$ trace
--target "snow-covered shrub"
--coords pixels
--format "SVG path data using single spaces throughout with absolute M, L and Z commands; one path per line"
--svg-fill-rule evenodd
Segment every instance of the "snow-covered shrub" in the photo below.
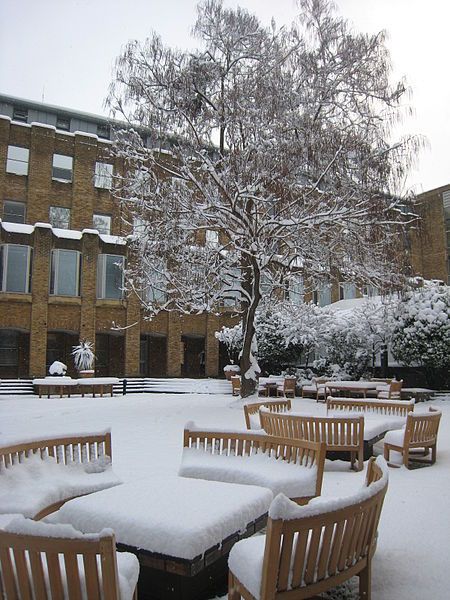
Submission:
M 421 288 L 408 291 L 400 302 L 394 317 L 394 328 L 391 347 L 394 357 L 400 362 L 406 365 L 419 365 L 424 368 L 428 383 L 431 387 L 450 387 L 450 287 L 436 282 L 426 281 Z
M 76 368 L 80 371 L 85 370 L 92 370 L 95 357 L 94 353 L 92 349 L 93 343 L 87 340 L 82 340 L 78 345 L 73 347 L 72 355 L 73 355 Z

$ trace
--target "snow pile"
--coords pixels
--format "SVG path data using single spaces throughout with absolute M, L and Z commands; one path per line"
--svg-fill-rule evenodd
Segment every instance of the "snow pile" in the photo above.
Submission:
M 121 483 L 112 470 L 108 457 L 102 457 L 96 461 L 85 463 L 78 463 L 74 462 L 67 465 L 57 462 L 55 458 L 49 457 L 42 458 L 38 455 L 31 455 L 20 462 L 2 470 L 0 476 L 0 513 L 11 513 L 18 512 L 31 518 L 45 508 L 55 503 L 72 497 L 90 493 L 117 485 Z
M 184 448 L 182 458 L 182 463 L 178 472 L 180 476 L 199 479 L 260 486 L 270 489 L 274 494 L 283 493 L 292 498 L 312 496 L 316 493 L 317 467 L 306 467 L 267 456 L 264 452 L 249 456 L 223 455 L 213 454 L 192 448 Z

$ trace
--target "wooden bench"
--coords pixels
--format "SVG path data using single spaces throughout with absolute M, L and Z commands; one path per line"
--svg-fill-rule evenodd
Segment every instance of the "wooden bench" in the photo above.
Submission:
M 3 447 L 0 448 L 0 479 L 4 471 L 22 462 L 28 457 L 37 456 L 43 459 L 47 457 L 53 457 L 58 464 L 68 465 L 72 463 L 92 463 L 107 456 L 111 462 L 112 456 L 111 431 L 107 431 L 97 434 L 68 437 L 55 438 L 26 442 Z M 75 496 L 70 496 L 43 507 L 33 515 L 34 520 L 38 520 L 57 510 L 66 502 Z M 33 496 L 33 488 L 28 492 Z
M 332 416 L 320 417 L 290 413 L 283 413 L 269 412 L 265 407 L 259 410 L 262 427 L 267 434 L 280 437 L 284 439 L 299 439 L 325 443 L 327 452 L 350 452 L 351 467 L 353 468 L 357 457 L 359 470 L 363 469 L 364 453 L 364 416 Z
M 259 421 L 259 408 L 263 406 L 268 408 L 270 411 L 281 412 L 291 411 L 291 399 L 285 399 L 283 400 L 277 400 L 262 402 L 249 403 L 244 405 L 244 413 L 247 429 L 252 429 L 251 424 L 251 417 L 257 415 Z M 261 424 L 259 422 L 259 428 L 261 428 Z
M 54 600 L 66 598 L 81 599 L 86 591 L 89 600 L 104 598 L 110 600 L 137 600 L 136 586 L 139 573 L 139 564 L 136 557 L 128 553 L 117 553 L 114 534 L 109 531 L 84 535 L 69 526 L 62 526 L 34 522 L 20 517 L 16 517 L 5 527 L 6 531 L 0 529 L 0 596 L 6 600 L 32 600 L 45 600 L 50 597 Z M 64 529 L 68 534 L 67 538 L 60 535 Z
M 414 400 L 407 401 L 395 400 L 367 399 L 336 398 L 329 396 L 327 399 L 327 413 L 331 410 L 335 411 L 356 412 L 363 412 L 395 416 L 401 416 L 406 417 L 410 412 L 414 411 Z
M 97 390 L 102 398 L 104 393 L 109 393 L 112 398 L 113 396 L 113 385 L 120 383 L 118 378 L 111 377 L 99 378 L 93 377 L 91 378 L 84 378 L 78 379 L 78 386 L 80 389 L 83 398 L 85 394 L 89 389 L 92 393 L 92 396 L 95 397 Z
M 427 456 L 431 448 L 431 460 L 423 461 L 433 465 L 436 460 L 436 455 L 437 437 L 441 416 L 441 412 L 430 407 L 430 412 L 422 414 L 416 413 L 409 413 L 407 417 L 405 428 L 401 430 L 391 431 L 386 434 L 384 438 L 384 457 L 388 462 L 391 449 L 402 453 L 404 467 L 409 468 L 410 453 L 415 453 L 419 450 L 422 456 Z
M 359 576 L 359 597 L 369 600 L 371 592 L 371 561 L 376 549 L 377 529 L 382 507 L 388 484 L 387 470 L 383 459 L 378 458 L 376 463 L 372 458 L 368 465 L 365 488 L 353 496 L 339 499 L 317 498 L 310 505 L 299 507 L 279 495 L 270 507 L 266 535 L 239 541 L 232 548 L 229 559 L 229 582 L 228 599 L 233 600 L 258 598 L 262 600 L 291 600 L 317 597 L 316 595 L 332 588 L 355 575 Z
M 184 449 L 192 449 L 196 451 L 193 463 L 186 462 L 184 454 L 179 472 L 181 476 L 195 477 L 220 481 L 230 481 L 229 474 L 233 468 L 233 464 L 222 460 L 227 457 L 266 457 L 295 465 L 296 471 L 290 475 L 297 487 L 302 486 L 302 475 L 307 478 L 308 489 L 311 485 L 311 470 L 316 469 L 312 493 L 291 496 L 294 501 L 300 504 L 306 503 L 312 498 L 321 494 L 325 456 L 325 444 L 303 440 L 289 440 L 257 433 L 245 432 L 232 432 L 197 429 L 194 423 L 187 423 L 184 432 Z M 255 460 L 253 472 L 243 474 L 239 480 L 233 479 L 234 483 L 244 483 L 266 487 L 270 487 L 263 483 L 258 483 L 259 479 L 266 477 L 270 478 L 270 468 L 265 469 L 265 464 Z M 217 470 L 209 465 L 204 470 L 201 461 L 204 456 L 209 454 L 215 456 L 221 460 L 216 462 Z M 226 471 L 220 471 L 224 464 Z M 195 460 L 197 457 L 200 459 L 198 465 Z M 238 468 L 237 462 L 234 468 Z
M 35 387 L 38 391 L 39 398 L 46 394 L 48 399 L 52 393 L 58 394 L 61 399 L 65 394 L 70 398 L 72 391 L 78 386 L 78 379 L 72 379 L 69 377 L 59 377 L 55 376 L 53 377 L 49 377 L 38 379 L 34 379 L 32 382 Z

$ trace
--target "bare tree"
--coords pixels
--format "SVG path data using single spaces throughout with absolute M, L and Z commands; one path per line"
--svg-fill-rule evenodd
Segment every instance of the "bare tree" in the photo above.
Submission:
M 289 28 L 264 28 L 256 17 L 241 9 L 224 9 L 221 0 L 206 0 L 198 5 L 198 17 L 192 33 L 200 40 L 200 50 L 188 53 L 166 47 L 155 33 L 143 43 L 129 42 L 117 60 L 107 103 L 113 114 L 127 120 L 128 126 L 117 134 L 116 152 L 124 158 L 125 170 L 117 191 L 128 217 L 136 226 L 131 241 L 137 259 L 128 273 L 129 282 L 140 294 L 150 315 L 160 310 L 210 311 L 237 298 L 243 315 L 242 396 L 252 394 L 258 369 L 254 353 L 254 316 L 263 293 L 283 291 L 300 272 L 311 289 L 339 273 L 342 277 L 387 286 L 395 281 L 394 257 L 398 257 L 398 224 L 404 217 L 398 206 L 406 204 L 401 192 L 407 170 L 419 143 L 413 138 L 390 142 L 392 127 L 401 115 L 401 102 L 407 91 L 403 83 L 393 86 L 389 84 L 390 66 L 383 33 L 373 36 L 353 33 L 328 0 L 301 0 L 299 19 Z

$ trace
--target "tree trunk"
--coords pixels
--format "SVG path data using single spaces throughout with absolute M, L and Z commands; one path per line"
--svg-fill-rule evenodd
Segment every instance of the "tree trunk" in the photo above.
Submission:
M 254 325 L 256 310 L 259 304 L 261 298 L 260 291 L 260 272 L 257 263 L 255 261 L 246 271 L 248 276 L 245 287 L 250 291 L 251 302 L 248 304 L 244 313 L 243 324 L 243 347 L 240 361 L 241 375 L 241 397 L 245 398 L 255 393 L 257 382 L 254 372 L 256 357 L 252 357 L 252 344 L 255 333 L 255 329 Z M 251 377 L 246 377 L 246 373 L 251 372 Z

